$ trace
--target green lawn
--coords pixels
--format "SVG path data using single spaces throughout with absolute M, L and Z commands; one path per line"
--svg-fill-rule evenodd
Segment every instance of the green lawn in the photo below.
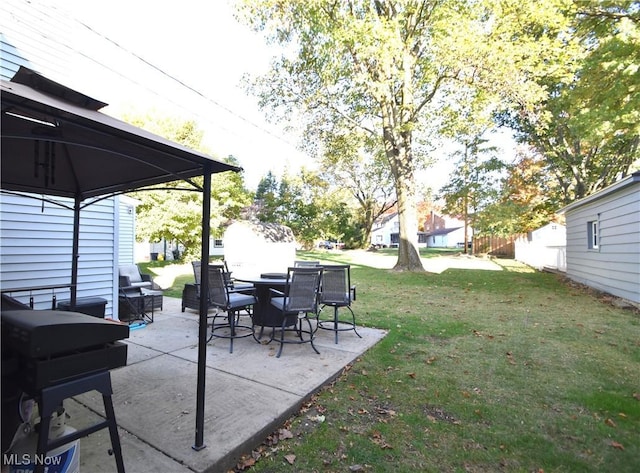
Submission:
M 640 471 L 640 313 L 612 306 L 611 299 L 566 282 L 558 275 L 535 272 L 511 260 L 496 260 L 502 271 L 450 269 L 439 274 L 403 273 L 352 265 L 352 278 L 358 289 L 358 298 L 353 307 L 359 324 L 389 330 L 388 336 L 354 363 L 336 382 L 321 391 L 295 416 L 253 454 L 257 461 L 250 472 L 332 472 L 355 471 L 384 472 L 498 472 L 635 472 Z M 340 261 L 342 252 L 306 253 L 309 259 Z

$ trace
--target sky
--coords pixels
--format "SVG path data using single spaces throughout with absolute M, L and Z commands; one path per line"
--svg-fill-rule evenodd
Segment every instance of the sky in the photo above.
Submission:
M 245 90 L 242 78 L 246 75 L 254 76 L 266 73 L 271 59 L 279 52 L 276 46 L 267 46 L 263 38 L 234 19 L 233 0 L 183 0 L 176 2 L 161 0 L 111 0 L 107 2 L 93 2 L 85 0 L 31 0 L 35 4 L 47 4 L 72 27 L 52 32 L 68 51 L 64 61 L 71 70 L 65 72 L 64 84 L 110 105 L 102 111 L 118 117 L 152 113 L 195 121 L 204 132 L 203 143 L 214 156 L 221 158 L 231 155 L 237 158 L 244 169 L 245 183 L 249 189 L 255 189 L 260 179 L 270 171 L 280 178 L 285 170 L 295 174 L 301 166 L 313 167 L 313 160 L 296 149 L 297 137 L 286 133 L 283 125 L 269 124 L 257 104 L 257 99 Z M 437 189 L 444 184 L 453 167 L 452 162 L 441 159 L 434 167 L 419 175 L 421 183 Z M 25 0 L 9 0 L 28 4 Z
M 282 125 L 269 124 L 258 107 L 256 98 L 245 91 L 241 77 L 247 74 L 254 75 L 265 73 L 273 53 L 261 37 L 236 21 L 229 0 L 182 0 L 178 2 L 140 0 L 97 2 L 82 0 L 60 0 L 51 2 L 61 15 L 67 16 L 77 26 L 62 34 L 62 39 L 74 49 L 72 56 L 78 71 L 74 84 L 65 84 L 110 105 L 103 112 L 120 117 L 124 114 L 145 115 L 150 111 L 163 115 L 195 121 L 205 133 L 203 143 L 215 157 L 235 156 L 245 170 L 245 182 L 249 188 L 255 188 L 260 179 L 270 170 L 279 176 L 286 168 L 295 172 L 303 163 L 312 166 L 312 161 L 296 149 L 296 137 L 285 134 Z

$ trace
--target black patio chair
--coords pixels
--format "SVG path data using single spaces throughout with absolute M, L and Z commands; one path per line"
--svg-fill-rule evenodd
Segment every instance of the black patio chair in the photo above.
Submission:
M 195 310 L 199 310 L 200 299 L 201 275 L 201 261 L 192 261 L 192 266 L 195 283 L 188 283 L 184 285 L 182 296 L 182 312 L 184 312 L 186 307 Z M 213 306 L 210 300 L 207 305 L 209 309 Z M 216 267 L 224 267 L 221 265 L 213 265 Z
M 315 316 L 317 312 L 318 294 L 323 271 L 323 267 L 289 267 L 287 273 L 287 280 L 284 292 L 271 289 L 271 297 L 270 304 L 279 311 L 280 319 L 279 323 L 273 323 L 272 332 L 269 342 L 275 340 L 281 344 L 276 357 L 280 357 L 285 343 L 310 343 L 314 351 L 319 354 L 313 342 L 314 331 L 309 318 L 310 313 Z M 284 338 L 287 332 L 292 332 L 296 334 L 296 338 Z M 280 330 L 280 338 L 275 338 L 276 330 Z M 302 328 L 303 321 L 306 322 L 308 328 Z M 305 333 L 309 338 L 304 338 Z
M 338 344 L 338 332 L 345 331 L 353 330 L 358 337 L 362 338 L 356 329 L 355 315 L 351 307 L 351 302 L 356 299 L 356 285 L 351 286 L 350 271 L 350 265 L 325 265 L 322 277 L 321 287 L 319 300 L 320 304 L 320 309 L 318 313 L 318 319 L 317 328 L 328 330 L 333 330 L 335 333 L 335 343 Z M 333 307 L 333 313 L 330 319 L 322 319 L 322 312 L 325 307 Z M 347 309 L 350 313 L 350 319 L 340 318 L 340 309 Z
M 155 283 L 150 275 L 140 273 L 138 266 L 134 264 L 119 265 L 119 280 L 118 315 L 120 320 L 130 322 L 141 320 L 151 324 L 154 320 L 154 313 L 155 309 L 163 310 L 163 295 L 161 287 Z
M 210 265 L 208 270 L 209 282 L 209 300 L 212 306 L 219 309 L 213 316 L 210 340 L 214 337 L 226 338 L 230 340 L 230 353 L 233 353 L 233 339 L 247 337 L 253 335 L 253 327 L 248 325 L 243 325 L 239 323 L 240 319 L 240 312 L 244 311 L 249 315 L 251 314 L 250 309 L 257 301 L 255 295 L 241 292 L 231 289 L 227 283 L 224 276 L 224 272 L 221 268 L 214 265 Z M 224 322 L 216 323 L 217 318 L 225 318 Z
M 233 290 L 245 290 L 250 293 L 253 289 L 253 285 L 249 284 L 241 283 L 236 282 L 232 277 L 232 273 L 229 269 L 226 260 L 221 261 L 223 262 L 215 263 L 209 263 L 209 268 L 213 267 L 220 268 L 223 272 L 224 279 L 229 288 Z M 201 272 L 200 274 L 201 262 L 199 261 L 193 261 L 192 265 L 194 272 L 194 276 L 196 284 L 200 284 Z

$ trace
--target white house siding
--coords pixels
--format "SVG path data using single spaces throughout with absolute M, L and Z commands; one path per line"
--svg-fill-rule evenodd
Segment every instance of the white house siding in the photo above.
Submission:
M 616 187 L 614 192 L 601 191 L 598 197 L 590 199 L 582 205 L 568 206 L 566 210 L 567 236 L 567 275 L 572 279 L 608 293 L 636 302 L 640 302 L 640 182 L 635 181 L 630 185 L 621 188 Z M 587 225 L 589 221 L 598 221 L 599 244 L 597 249 L 589 249 Z
M 375 223 L 371 233 L 370 242 L 373 245 L 390 247 L 392 243 L 391 238 L 391 234 L 399 232 L 399 218 L 397 213 L 393 213 L 379 218 Z
M 459 228 L 455 229 L 442 229 L 436 230 L 435 235 L 428 235 L 427 246 L 431 248 L 454 248 L 460 244 L 460 246 L 464 246 L 464 228 Z
M 117 199 L 119 212 L 117 213 L 116 220 L 117 225 L 115 231 L 118 236 L 117 257 L 118 265 L 133 264 L 136 262 L 135 255 L 136 242 L 135 241 L 135 216 L 137 201 L 125 196 L 119 196 Z
M 47 202 L 25 197 L 5 194 L 0 196 L 0 275 L 3 293 L 13 288 L 49 286 L 70 284 L 71 272 L 73 211 Z M 108 300 L 105 315 L 109 317 L 113 315 L 114 245 L 114 199 L 107 199 L 81 210 L 78 273 L 78 297 L 101 297 Z M 69 299 L 69 288 L 22 292 L 10 292 L 11 296 L 27 304 L 31 296 L 34 300 L 34 309 L 51 309 L 53 295 L 59 300 Z M 69 199 L 55 198 L 56 201 L 72 204 Z
M 566 271 L 566 226 L 556 223 L 550 223 L 531 232 L 526 236 L 518 238 L 515 242 L 515 259 L 537 269 L 541 270 L 546 268 L 564 272 Z

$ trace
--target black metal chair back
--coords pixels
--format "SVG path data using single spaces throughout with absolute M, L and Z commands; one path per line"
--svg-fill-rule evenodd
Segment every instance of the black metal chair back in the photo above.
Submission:
M 209 283 L 209 300 L 212 305 L 225 309 L 227 308 L 229 302 L 228 287 L 224 278 L 224 272 L 221 267 L 214 265 L 209 265 L 208 269 Z
M 347 306 L 351 304 L 352 298 L 352 293 L 350 273 L 350 265 L 324 265 L 321 285 L 320 300 L 321 304 L 328 305 Z
M 284 311 L 288 313 L 299 312 L 316 312 L 317 307 L 319 287 L 323 271 L 322 267 L 294 267 L 288 268 L 287 279 L 287 291 L 285 297 Z
M 297 260 L 294 263 L 294 267 L 315 267 L 320 266 L 320 262 L 318 261 Z
M 230 288 L 226 281 L 225 276 L 226 272 L 223 265 L 208 265 L 209 291 L 209 301 L 211 305 L 220 309 L 214 314 L 212 322 L 211 337 L 230 338 L 230 352 L 233 353 L 233 339 L 247 337 L 253 335 L 253 326 L 245 325 L 241 325 L 239 322 L 240 311 L 246 311 L 250 316 L 250 309 L 257 301 L 253 294 L 241 293 Z M 215 323 L 218 318 L 226 319 L 223 323 Z
M 209 264 L 208 267 L 211 268 L 218 268 L 222 270 L 224 279 L 226 284 L 231 285 L 230 273 L 227 268 L 226 262 L 218 264 Z M 194 278 L 197 285 L 201 285 L 201 261 L 193 261 L 192 266 L 194 273 Z
M 353 330 L 359 338 L 360 336 L 356 329 L 355 315 L 351 307 L 351 302 L 355 300 L 356 296 L 356 287 L 351 285 L 350 269 L 350 265 L 325 265 L 323 268 L 323 274 L 321 283 L 320 300 L 321 309 L 318 314 L 318 321 L 317 328 L 328 330 L 333 330 L 335 333 L 335 343 L 338 344 L 338 332 L 342 331 Z M 333 316 L 328 319 L 323 315 L 322 311 L 326 306 L 333 307 Z M 340 312 L 341 308 L 346 309 L 341 317 Z

